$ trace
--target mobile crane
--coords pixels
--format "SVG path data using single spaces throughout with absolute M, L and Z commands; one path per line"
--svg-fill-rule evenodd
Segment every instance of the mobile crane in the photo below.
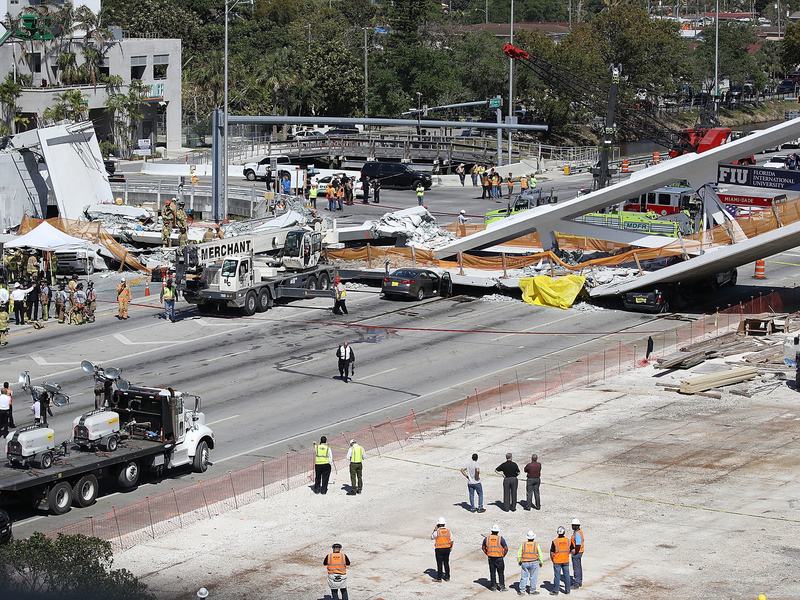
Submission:
M 246 317 L 272 308 L 275 299 L 283 298 L 332 297 L 332 283 L 334 279 L 334 267 L 323 262 L 322 251 L 323 233 L 297 227 L 289 227 L 185 246 L 177 251 L 175 271 L 176 286 L 187 302 L 197 304 L 201 312 L 214 312 L 222 307 L 238 308 Z
M 696 126 L 678 131 L 651 114 L 636 107 L 624 104 L 617 106 L 618 87 L 622 69 L 615 65 L 611 67 L 611 83 L 608 89 L 578 76 L 561 67 L 557 67 L 542 57 L 532 55 L 520 47 L 508 43 L 502 48 L 505 55 L 533 71 L 542 81 L 567 93 L 572 101 L 594 114 L 606 113 L 599 164 L 593 169 L 596 187 L 601 189 L 609 184 L 612 173 L 609 167 L 609 158 L 614 136 L 619 129 L 631 132 L 667 149 L 671 158 L 691 152 L 701 153 L 729 141 L 732 133 L 731 128 L 714 126 L 708 111 L 701 111 L 702 122 Z M 746 157 L 737 162 L 755 163 L 753 157 Z

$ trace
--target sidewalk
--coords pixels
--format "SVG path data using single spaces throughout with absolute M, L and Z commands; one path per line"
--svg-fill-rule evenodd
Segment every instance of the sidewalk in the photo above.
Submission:
M 366 457 L 364 495 L 347 497 L 341 487 L 350 480 L 343 470 L 333 476 L 328 496 L 316 496 L 305 486 L 189 527 L 117 554 L 114 566 L 127 568 L 144 579 L 159 598 L 192 598 L 199 587 L 209 588 L 211 599 L 282 598 L 308 600 L 328 597 L 322 560 L 334 541 L 341 543 L 352 562 L 348 588 L 353 599 L 464 598 L 487 597 L 488 567 L 479 545 L 493 522 L 498 522 L 511 550 L 506 560 L 506 586 L 518 581 L 516 550 L 527 529 L 533 529 L 546 554 L 557 527 L 580 517 L 587 538 L 584 559 L 584 586 L 575 592 L 583 599 L 753 598 L 762 591 L 772 600 L 800 598 L 800 556 L 796 544 L 799 455 L 797 393 L 787 387 L 748 398 L 725 394 L 722 400 L 682 395 L 656 387 L 654 382 L 685 377 L 685 372 L 653 380 L 650 366 L 591 386 L 544 399 L 536 405 L 502 411 L 487 419 L 384 455 Z M 501 479 L 492 472 L 509 450 L 522 467 L 534 451 L 543 463 L 542 511 L 504 513 L 495 503 L 502 497 Z M 437 583 L 431 577 L 435 564 L 430 533 L 438 516 L 446 517 L 455 539 L 451 582 Z M 488 512 L 479 514 L 466 511 L 466 483 L 458 471 L 472 452 L 479 452 Z M 546 594 L 553 576 L 549 559 L 540 573 L 540 593 Z

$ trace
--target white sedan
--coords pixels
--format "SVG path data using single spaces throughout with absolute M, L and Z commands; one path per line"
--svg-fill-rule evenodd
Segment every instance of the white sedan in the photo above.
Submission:
M 762 166 L 766 168 L 779 169 L 785 169 L 787 168 L 786 164 L 788 159 L 788 155 L 779 155 L 771 157 L 771 158 Z
M 341 178 L 341 174 L 333 174 L 317 179 L 318 197 L 321 198 L 326 198 L 327 187 L 330 181 L 335 177 Z M 354 185 L 354 196 L 357 198 L 363 198 L 363 183 L 357 178 Z

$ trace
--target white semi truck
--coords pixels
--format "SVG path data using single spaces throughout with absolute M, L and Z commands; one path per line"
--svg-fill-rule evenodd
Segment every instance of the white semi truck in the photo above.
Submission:
M 294 227 L 273 230 L 194 245 L 188 245 L 177 252 L 175 273 L 176 285 L 187 302 L 196 304 L 203 313 L 213 312 L 222 307 L 237 308 L 247 316 L 268 310 L 278 298 L 333 297 L 334 266 L 321 263 L 323 236 L 321 232 Z

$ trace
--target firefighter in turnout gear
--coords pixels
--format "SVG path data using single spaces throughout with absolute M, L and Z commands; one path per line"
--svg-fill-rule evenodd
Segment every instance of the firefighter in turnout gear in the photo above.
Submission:
M 184 208 L 185 206 L 185 201 L 181 200 L 178 203 L 178 208 L 175 214 L 175 225 L 179 231 L 179 238 L 178 243 L 179 247 L 185 246 L 188 242 L 188 216 Z
M 176 222 L 176 216 L 177 208 L 174 198 L 167 201 L 162 211 L 162 246 L 171 247 L 171 237 L 172 230 L 175 226 Z

